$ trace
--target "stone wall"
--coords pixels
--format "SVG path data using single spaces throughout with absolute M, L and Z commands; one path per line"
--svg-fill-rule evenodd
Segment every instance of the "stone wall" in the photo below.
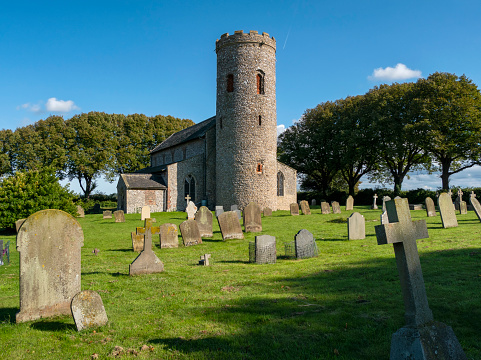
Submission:
M 165 211 L 164 204 L 165 190 L 149 190 L 140 189 L 136 190 L 127 190 L 126 195 L 126 207 L 124 210 L 125 213 L 136 213 L 139 208 L 146 205 L 150 206 L 151 212 L 160 212 Z
M 284 176 L 284 196 L 277 196 L 277 210 L 289 210 L 291 203 L 297 203 L 297 171 L 294 169 L 280 162 L 277 162 L 278 171 L 282 172 Z
M 166 165 L 185 160 L 198 155 L 204 153 L 205 149 L 205 139 L 197 139 L 163 150 L 159 151 L 151 155 L 151 166 L 157 166 Z

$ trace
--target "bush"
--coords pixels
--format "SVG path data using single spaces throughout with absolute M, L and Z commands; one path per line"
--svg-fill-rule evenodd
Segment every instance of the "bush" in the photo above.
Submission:
M 76 217 L 77 213 L 73 200 L 75 196 L 68 188 L 60 185 L 52 170 L 46 169 L 41 171 L 17 172 L 13 175 L 3 179 L 0 183 L 0 228 L 9 229 L 15 228 L 15 223 L 18 219 L 25 218 L 38 211 L 46 209 L 60 209 Z

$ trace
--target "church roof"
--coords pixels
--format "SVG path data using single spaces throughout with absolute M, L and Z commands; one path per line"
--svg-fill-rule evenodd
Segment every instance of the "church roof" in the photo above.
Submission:
M 183 143 L 203 137 L 208 130 L 215 126 L 216 121 L 216 117 L 214 116 L 201 122 L 173 134 L 164 141 L 157 146 L 152 150 L 151 149 L 151 154 Z
M 120 174 L 125 184 L 127 189 L 149 189 L 153 190 L 160 189 L 166 189 L 166 187 L 162 177 L 151 174 L 133 173 L 135 174 Z

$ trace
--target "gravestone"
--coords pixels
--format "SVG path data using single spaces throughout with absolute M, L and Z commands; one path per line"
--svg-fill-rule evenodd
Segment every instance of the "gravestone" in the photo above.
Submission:
M 160 226 L 159 235 L 160 243 L 160 247 L 163 248 L 177 248 L 178 246 L 178 229 L 176 225 L 172 223 L 165 223 Z
M 7 241 L 5 245 L 5 249 L 3 246 L 3 240 L 0 240 L 0 265 L 7 265 L 10 263 L 9 258 L 9 247 L 10 241 Z
M 467 214 L 467 203 L 464 201 L 460 201 L 459 206 L 459 212 L 462 216 L 463 215 Z
M 313 207 L 317 205 L 316 199 L 312 199 L 311 202 L 311 206 L 313 206 Z
M 291 203 L 290 206 L 290 214 L 293 215 L 299 215 L 299 207 L 297 203 Z
M 458 189 L 457 196 L 455 200 L 455 210 L 460 210 L 460 204 L 462 200 L 463 202 L 462 197 L 463 193 L 461 189 Z
M 118 223 L 125 222 L 125 218 L 124 211 L 122 210 L 118 210 L 113 213 L 115 218 L 115 222 Z
M 365 237 L 365 220 L 364 216 L 357 212 L 355 212 L 351 214 L 351 215 L 348 219 L 348 240 L 364 239 Z
M 212 237 L 213 235 L 213 216 L 211 211 L 205 206 L 201 206 L 195 215 L 194 219 L 197 223 L 201 237 Z
M 74 217 L 60 210 L 49 209 L 36 212 L 27 218 L 19 230 L 17 237 L 17 249 L 20 254 L 20 310 L 16 317 L 17 323 L 57 315 L 70 314 L 70 304 L 72 299 L 81 289 L 81 249 L 84 239 L 82 228 Z
M 481 221 L 481 206 L 479 202 L 476 198 L 476 194 L 472 193 L 469 200 L 471 205 L 479 220 Z
M 215 209 L 215 213 L 216 217 L 217 217 L 224 212 L 223 206 L 216 206 Z
M 218 223 L 221 231 L 222 237 L 224 241 L 230 239 L 244 239 L 244 237 L 240 223 L 238 218 L 236 212 L 232 211 L 228 211 L 223 213 L 217 217 Z
M 381 224 L 387 224 L 389 223 L 388 216 L 386 211 L 384 211 L 381 215 L 381 216 L 380 220 Z
M 92 212 L 95 214 L 100 214 L 101 212 L 101 207 L 100 203 L 95 203 L 92 209 Z
M 353 210 L 354 200 L 352 196 L 350 195 L 349 195 L 346 201 L 345 211 L 346 209 L 346 211 Z
M 141 211 L 141 221 L 143 221 L 149 218 L 150 218 L 150 206 L 146 205 L 148 206 L 142 206 Z
M 20 219 L 15 222 L 16 228 L 17 233 L 18 233 L 21 226 L 22 226 L 26 219 Z
M 235 212 L 238 218 L 239 221 L 242 217 L 241 211 L 238 209 L 238 205 L 231 205 L 231 210 L 229 210 Z
M 415 210 L 423 210 L 422 205 L 423 204 L 409 204 L 409 209 L 414 211 Z
M 3 256 L 4 255 L 3 252 L 3 240 L 0 240 L 0 265 L 4 265 Z
M 300 205 L 303 215 L 311 215 L 311 213 L 309 205 L 307 201 L 306 200 L 302 200 L 301 202 L 300 200 Z
M 426 197 L 425 202 L 427 217 L 433 217 L 437 216 L 435 208 L 434 202 L 431 197 Z
M 377 203 L 375 202 L 377 202 L 377 198 L 378 198 L 377 194 L 374 194 L 373 199 L 373 206 L 372 204 L 371 209 L 378 209 Z
M 245 232 L 262 232 L 262 225 L 261 208 L 255 202 L 251 202 L 244 208 L 243 215 L 243 220 Z
M 199 229 L 198 224 L 194 219 L 188 219 L 180 224 L 179 226 L 184 246 L 191 246 L 195 245 L 202 244 L 202 240 Z
M 129 273 L 132 277 L 134 275 L 156 273 L 164 271 L 164 266 L 162 262 L 158 258 L 155 254 L 152 249 L 152 236 L 160 233 L 159 227 L 152 226 L 152 219 L 148 218 L 144 221 L 144 228 L 138 227 L 136 233 L 144 235 L 144 247 L 142 251 L 133 262 L 129 265 Z
M 103 212 L 103 219 L 112 219 L 112 211 L 108 210 L 104 211 Z
M 458 225 L 451 197 L 446 193 L 441 193 L 438 199 L 438 205 L 442 223 L 443 227 L 446 228 L 457 227 Z
M 312 233 L 305 229 L 302 229 L 296 234 L 294 239 L 295 257 L 298 259 L 309 258 L 318 256 L 318 248 Z
M 383 199 L 382 211 L 385 212 L 386 210 L 386 205 L 385 205 L 387 201 L 389 201 L 392 199 L 388 196 L 384 196 Z
M 412 221 L 407 199 L 396 199 L 386 204 L 389 220 L 389 224 L 375 226 L 377 241 L 379 245 L 388 244 L 393 244 L 404 301 L 406 326 L 392 335 L 390 360 L 421 359 L 425 360 L 434 359 L 467 359 L 452 329 L 444 324 L 433 321 L 433 315 L 429 307 L 416 243 L 416 239 L 428 238 L 426 220 Z
M 108 321 L 107 315 L 101 298 L 97 292 L 90 290 L 85 290 L 76 294 L 73 298 L 71 304 L 71 312 L 78 331 L 91 328 L 95 328 L 106 325 Z
M 264 207 L 263 216 L 268 217 L 268 216 L 272 216 L 272 209 L 268 207 L 266 207 L 265 209 Z
M 189 220 L 193 220 L 195 219 L 195 215 L 197 211 L 197 206 L 196 208 L 195 204 L 191 201 L 190 200 L 186 208 L 187 218 Z
M 321 213 L 324 214 L 330 214 L 330 206 L 328 202 L 321 202 Z
M 85 216 L 85 212 L 83 208 L 81 207 L 83 206 L 77 205 L 77 215 L 78 213 L 77 217 L 84 218 Z
M 205 255 L 201 255 L 199 263 L 199 265 L 208 266 L 210 265 L 209 260 L 211 256 L 211 254 L 203 254 Z
M 332 210 L 333 214 L 341 214 L 341 208 L 339 202 L 335 201 L 333 201 L 331 202 Z
M 249 262 L 254 262 L 257 264 L 271 264 L 276 263 L 277 256 L 276 253 L 276 238 L 273 236 L 267 235 L 255 236 L 255 242 L 249 242 Z
M 139 253 L 143 250 L 144 244 L 144 235 L 142 234 L 138 234 L 135 232 L 131 232 L 132 247 L 134 252 L 139 252 Z

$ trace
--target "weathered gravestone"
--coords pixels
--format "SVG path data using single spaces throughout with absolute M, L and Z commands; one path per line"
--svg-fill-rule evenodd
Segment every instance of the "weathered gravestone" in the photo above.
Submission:
M 378 198 L 377 194 L 374 194 L 373 199 L 373 206 L 372 204 L 371 209 L 378 209 L 377 203 L 375 202 L 377 202 L 377 198 Z
M 472 193 L 469 200 L 471 205 L 479 220 L 481 221 L 481 206 L 479 202 L 476 198 L 476 194 Z
M 348 219 L 348 240 L 364 239 L 365 237 L 365 220 L 364 216 L 357 212 L 355 212 L 351 214 L 351 215 Z
M 84 218 L 85 216 L 85 212 L 83 208 L 81 207 L 83 206 L 77 205 L 77 215 L 78 213 L 77 217 Z
M 201 255 L 199 263 L 199 265 L 208 266 L 210 265 L 209 260 L 211 256 L 211 254 L 203 254 L 205 255 Z
M 346 201 L 345 211 L 346 209 L 346 211 L 353 210 L 354 200 L 352 196 L 350 195 L 349 195 Z
M 74 296 L 71 303 L 71 312 L 78 331 L 91 328 L 95 328 L 106 325 L 108 321 L 107 315 L 101 298 L 97 292 L 90 290 L 84 290 Z
M 467 359 L 454 333 L 450 327 L 438 322 L 434 322 L 432 312 L 429 307 L 416 243 L 416 239 L 427 238 L 428 234 L 425 220 L 413 221 L 412 222 L 407 199 L 396 199 L 386 204 L 389 220 L 389 224 L 375 226 L 376 235 L 378 244 L 393 244 L 404 301 L 406 326 L 400 329 L 392 335 L 390 360 L 403 360 L 410 359 L 415 360 L 446 359 Z
M 276 255 L 276 238 L 273 236 L 267 235 L 255 236 L 255 242 L 249 242 L 249 262 L 254 262 L 257 264 L 269 264 L 276 263 L 277 256 Z
M 423 204 L 409 204 L 409 209 L 414 211 L 415 210 L 423 210 L 422 205 Z
M 383 200 L 382 211 L 385 212 L 386 210 L 386 205 L 385 205 L 387 201 L 389 201 L 392 199 L 388 196 L 383 196 Z
M 330 206 L 328 202 L 321 202 L 321 213 L 324 214 L 330 214 Z
M 299 207 L 297 203 L 291 203 L 290 206 L 290 214 L 293 215 L 299 215 Z
M 143 234 L 139 234 L 135 232 L 131 232 L 131 236 L 133 251 L 135 252 L 139 252 L 139 253 L 143 250 L 144 246 L 144 236 Z M 141 229 L 143 228 L 138 228 Z
M 311 202 L 311 206 L 313 206 L 313 207 L 317 205 L 316 199 L 312 199 Z
M 381 224 L 388 224 L 389 222 L 388 218 L 387 211 L 384 211 L 381 215 L 380 220 Z
M 190 220 L 194 220 L 196 212 L 197 212 L 197 208 L 193 202 L 191 201 L 189 201 L 187 207 L 186 206 L 187 219 Z
M 311 215 L 311 213 L 309 205 L 307 201 L 305 200 L 301 200 L 300 203 L 301 210 L 304 216 L 305 215 Z
M 245 232 L 262 232 L 262 226 L 261 209 L 257 203 L 251 202 L 244 208 L 243 213 L 243 220 Z
M 339 202 L 335 201 L 333 201 L 331 202 L 332 210 L 333 214 L 341 214 L 341 208 Z
M 236 212 L 232 211 L 228 211 L 223 213 L 217 217 L 218 222 L 222 235 L 223 240 L 234 239 L 244 239 L 244 237 L 240 223 Z
M 178 230 L 176 225 L 172 223 L 165 223 L 160 226 L 160 232 L 159 236 L 160 242 L 160 247 L 163 248 L 177 248 L 178 246 Z
M 142 206 L 141 211 L 141 221 L 143 221 L 149 218 L 150 218 L 150 206 Z
M 444 228 L 457 227 L 458 225 L 451 197 L 446 193 L 441 193 L 438 199 L 438 205 L 441 218 L 442 224 Z
M 183 240 L 184 246 L 191 246 L 195 245 L 202 244 L 202 240 L 199 229 L 198 224 L 195 220 L 190 219 L 180 223 L 179 227 L 181 234 Z
M 201 206 L 195 215 L 194 219 L 197 223 L 201 237 L 212 237 L 213 235 L 213 216 L 211 211 L 205 206 Z
M 17 249 L 20 254 L 20 310 L 16 317 L 17 322 L 34 320 L 39 318 L 66 314 L 70 314 L 70 304 L 73 296 L 81 290 L 81 249 L 84 239 L 82 228 L 74 217 L 60 210 L 49 209 L 36 212 L 27 218 L 21 227 L 17 236 Z
M 216 206 L 215 209 L 215 213 L 216 217 L 217 217 L 224 212 L 223 206 Z
M 92 213 L 96 214 L 100 214 L 101 212 L 101 207 L 100 203 L 95 203 L 92 209 Z
M 238 217 L 239 221 L 240 220 L 242 216 L 241 212 L 238 208 L 238 205 L 231 205 L 231 210 L 229 211 L 232 211 L 236 213 Z
M 112 219 L 112 211 L 108 210 L 104 210 L 106 211 L 103 211 L 103 219 Z
M 308 258 L 318 256 L 318 250 L 317 245 L 313 236 L 308 230 L 302 229 L 296 234 L 293 242 L 289 242 L 285 244 L 285 251 L 287 257 L 296 257 L 297 259 Z
M 467 204 L 466 202 L 461 200 L 459 204 L 459 212 L 462 216 L 463 215 L 467 214 Z
M 26 219 L 20 219 L 15 222 L 16 228 L 17 233 L 18 233 L 21 226 L 22 226 Z
M 425 201 L 426 211 L 428 217 L 433 217 L 437 216 L 435 208 L 434 202 L 431 197 L 426 197 Z
M 272 216 L 272 209 L 268 207 L 266 207 L 265 209 L 264 207 L 263 216 L 267 217 L 268 216 Z
M 143 228 L 137 227 L 137 234 L 144 234 L 144 246 L 143 250 L 137 257 L 129 266 L 129 273 L 131 276 L 134 275 L 156 273 L 164 271 L 164 266 L 162 262 L 158 258 L 155 254 L 152 249 L 152 235 L 157 235 L 160 231 L 159 227 L 152 227 L 152 219 L 146 218 L 144 224 Z
M 125 222 L 125 218 L 124 211 L 122 210 L 118 210 L 113 213 L 114 214 L 115 222 L 118 223 Z

